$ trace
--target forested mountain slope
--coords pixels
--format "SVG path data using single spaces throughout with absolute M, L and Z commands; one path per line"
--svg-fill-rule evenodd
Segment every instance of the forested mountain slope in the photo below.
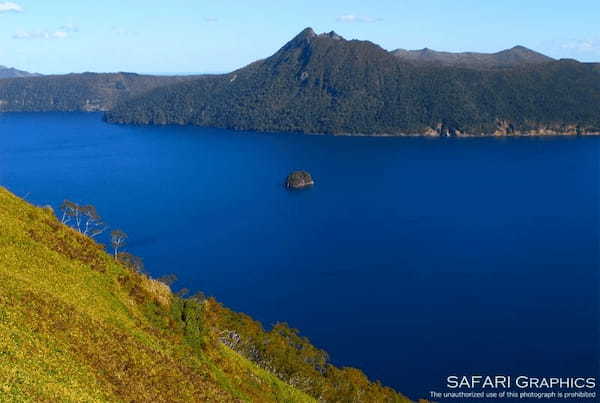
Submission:
M 159 76 L 141 75 L 130 73 L 85 73 L 79 74 L 58 75 L 7 79 L 0 80 L 0 112 L 30 112 L 53 111 L 106 111 L 118 102 L 133 96 L 138 95 L 158 87 L 183 81 L 192 78 L 191 76 Z
M 543 63 L 525 63 L 503 69 L 479 69 L 406 61 L 370 42 L 344 39 L 334 33 L 317 35 L 308 27 L 272 56 L 229 74 L 162 87 L 120 103 L 106 114 L 108 122 L 144 124 L 188 124 L 241 130 L 349 134 L 501 135 L 532 134 L 579 134 L 600 133 L 600 80 L 593 66 L 570 60 L 551 61 Z

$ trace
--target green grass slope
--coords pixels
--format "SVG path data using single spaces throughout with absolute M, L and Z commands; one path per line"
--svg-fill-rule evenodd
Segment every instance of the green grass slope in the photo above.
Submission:
M 184 299 L 172 294 L 168 287 L 117 263 L 100 245 L 58 222 L 51 210 L 32 206 L 0 187 L 0 401 L 15 402 L 119 402 L 236 402 L 240 401 L 267 402 L 351 401 L 356 402 L 410 401 L 391 389 L 369 381 L 360 371 L 353 369 L 338 369 L 327 363 L 326 355 L 284 325 L 279 325 L 269 332 L 246 316 L 228 310 L 212 300 Z

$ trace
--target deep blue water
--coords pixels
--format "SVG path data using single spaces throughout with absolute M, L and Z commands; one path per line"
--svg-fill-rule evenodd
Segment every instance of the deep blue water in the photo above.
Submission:
M 58 205 L 64 198 L 96 205 L 106 221 L 130 234 L 129 250 L 143 257 L 150 272 L 156 276 L 174 272 L 180 278 L 178 286 L 202 291 L 266 324 L 284 320 L 329 352 L 336 364 L 355 366 L 412 397 L 428 397 L 429 390 L 444 390 L 446 376 L 454 374 L 499 374 L 541 376 L 595 376 L 599 373 L 600 138 L 543 138 L 465 139 L 377 138 L 235 133 L 219 130 L 185 127 L 140 127 L 107 125 L 98 114 L 0 114 L 0 184 L 34 203 Z M 287 192 L 280 184 L 293 169 L 307 169 L 313 174 L 317 186 L 307 191 Z

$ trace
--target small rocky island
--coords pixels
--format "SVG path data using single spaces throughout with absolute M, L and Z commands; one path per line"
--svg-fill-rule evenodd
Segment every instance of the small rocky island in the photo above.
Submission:
M 300 189 L 308 187 L 314 185 L 313 179 L 309 173 L 303 170 L 295 171 L 290 174 L 287 178 L 285 183 L 285 187 L 289 189 Z

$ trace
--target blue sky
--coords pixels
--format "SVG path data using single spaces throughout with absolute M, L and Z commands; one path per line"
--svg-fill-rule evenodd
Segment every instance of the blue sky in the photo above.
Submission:
M 270 1 L 136 0 L 16 0 L 9 2 L 0 0 L 0 64 L 43 73 L 59 73 L 91 71 L 177 72 L 227 72 L 273 53 L 302 29 L 309 26 L 320 32 L 334 30 L 345 37 L 372 41 L 387 49 L 403 48 L 416 49 L 427 47 L 438 50 L 493 52 L 520 44 L 558 58 L 569 57 L 584 61 L 600 61 L 600 0 L 505 0 L 499 1 L 477 0 L 374 0 L 369 2 L 354 0 L 339 1 L 335 0 Z

